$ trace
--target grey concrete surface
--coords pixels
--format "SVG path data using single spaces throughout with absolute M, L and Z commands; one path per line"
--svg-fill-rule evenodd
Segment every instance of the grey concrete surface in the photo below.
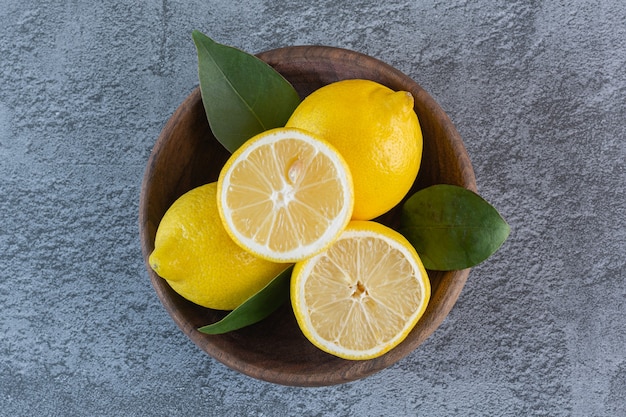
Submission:
M 374 1 L 190 0 L 105 1 L 0 0 L 0 415 L 5 416 L 388 416 L 626 416 L 626 168 L 626 4 L 620 1 L 476 0 Z M 138 200 L 144 167 L 155 140 L 169 115 L 197 84 L 196 57 L 190 31 L 197 28 L 221 42 L 253 52 L 294 44 L 324 44 L 356 50 L 389 62 L 416 80 L 442 104 L 463 136 L 475 168 L 480 193 L 500 210 L 512 227 L 511 237 L 496 255 L 474 269 L 458 303 L 440 328 L 416 351 L 392 367 L 360 381 L 316 389 L 276 386 L 235 373 L 203 353 L 182 334 L 162 307 L 151 286 L 141 257 L 138 233 Z

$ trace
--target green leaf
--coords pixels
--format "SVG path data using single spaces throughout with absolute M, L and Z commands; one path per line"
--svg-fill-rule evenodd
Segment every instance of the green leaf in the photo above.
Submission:
M 263 288 L 218 322 L 198 328 L 200 332 L 208 334 L 221 334 L 242 328 L 260 321 L 268 316 L 282 305 L 289 297 L 289 286 L 292 267 L 290 266 L 278 275 Z
M 254 56 L 235 48 L 217 43 L 196 29 L 192 35 L 197 50 L 199 81 L 204 106 L 211 129 L 217 139 L 227 149 L 232 152 L 251 137 L 268 129 L 284 126 L 300 101 L 299 96 L 291 84 L 269 65 Z
M 496 252 L 509 235 L 510 227 L 494 207 L 474 192 L 458 186 L 448 185 L 434 185 L 417 192 L 409 198 L 403 206 L 400 232 L 412 243 L 427 269 L 436 270 L 454 270 L 467 268 L 477 265 Z

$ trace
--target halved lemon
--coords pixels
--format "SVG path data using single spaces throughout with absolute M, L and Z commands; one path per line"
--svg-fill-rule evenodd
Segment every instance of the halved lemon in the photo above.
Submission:
M 299 261 L 319 253 L 336 240 L 351 218 L 354 201 L 352 179 L 349 169 L 345 161 L 334 147 L 310 133 L 294 128 L 275 128 L 262 133 L 252 138 L 233 153 L 221 171 L 218 181 L 218 211 L 226 230 L 235 242 L 251 253 L 264 259 L 282 263 Z
M 353 221 L 347 227 L 338 240 L 322 253 L 296 264 L 292 273 L 291 290 L 291 302 L 299 326 L 306 337 L 316 346 L 326 352 L 345 359 L 356 360 L 371 359 L 382 355 L 403 341 L 424 313 L 430 298 L 430 283 L 420 258 L 410 243 L 399 233 L 383 225 L 370 221 Z

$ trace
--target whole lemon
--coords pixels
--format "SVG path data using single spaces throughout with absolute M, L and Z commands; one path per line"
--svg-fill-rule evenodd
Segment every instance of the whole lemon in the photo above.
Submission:
M 335 82 L 319 88 L 304 99 L 291 116 L 286 126 L 304 129 L 320 136 L 337 148 L 347 162 L 353 177 L 355 200 L 352 219 L 369 220 L 387 212 L 401 201 L 411 187 L 418 173 L 422 154 L 422 133 L 417 116 L 413 109 L 414 99 L 410 92 L 395 91 L 374 81 L 359 79 L 352 79 Z
M 215 182 L 192 189 L 177 199 L 166 212 L 157 229 L 155 240 L 155 248 L 149 258 L 149 264 L 156 273 L 167 281 L 172 289 L 188 300 L 205 307 L 222 310 L 233 310 L 251 296 L 262 288 L 287 266 L 260 259 L 245 251 L 233 242 L 222 225 L 217 209 L 217 183 Z

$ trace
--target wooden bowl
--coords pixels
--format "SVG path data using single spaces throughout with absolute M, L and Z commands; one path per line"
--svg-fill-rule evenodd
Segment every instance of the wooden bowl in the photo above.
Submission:
M 404 341 L 394 349 L 379 358 L 365 361 L 347 361 L 322 352 L 305 339 L 297 325 L 289 302 L 262 322 L 225 335 L 204 335 L 197 328 L 221 319 L 226 313 L 198 306 L 184 299 L 172 290 L 167 283 L 150 269 L 147 260 L 154 247 L 156 229 L 163 215 L 176 198 L 194 187 L 217 180 L 218 175 L 229 154 L 212 135 L 204 112 L 199 89 L 195 89 L 178 108 L 163 129 L 150 156 L 145 172 L 140 199 L 140 234 L 143 254 L 151 281 L 160 300 L 175 322 L 194 343 L 211 356 L 228 367 L 254 378 L 284 385 L 321 386 L 337 384 L 360 379 L 390 366 L 408 355 L 435 331 L 453 307 L 469 275 L 469 270 L 446 272 L 429 271 L 432 288 L 431 301 L 423 317 Z M 424 139 L 423 160 L 413 191 L 438 183 L 454 184 L 476 191 L 474 172 L 461 138 L 449 118 L 432 97 L 415 82 L 401 72 L 378 60 L 349 50 L 318 46 L 299 46 L 271 50 L 257 55 L 282 74 L 303 97 L 319 87 L 338 80 L 352 78 L 372 79 L 395 90 L 411 91 L 415 99 L 415 110 L 420 121 Z M 399 210 L 395 209 L 377 220 L 393 227 L 398 225 Z

